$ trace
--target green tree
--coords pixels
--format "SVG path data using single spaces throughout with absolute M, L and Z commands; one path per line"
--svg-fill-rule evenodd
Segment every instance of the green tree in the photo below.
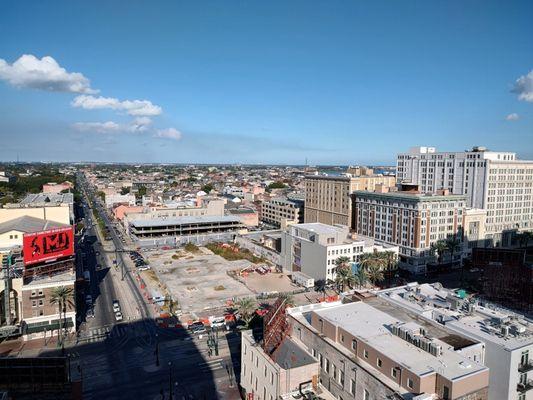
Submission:
M 103 191 L 99 191 L 96 193 L 98 197 L 100 197 L 102 201 L 105 201 L 105 193 Z
M 359 288 L 364 287 L 368 281 L 368 276 L 366 271 L 361 267 L 358 269 L 354 275 L 354 279 L 356 284 Z
M 351 261 L 349 257 L 345 256 L 340 256 L 335 260 L 335 264 L 338 272 L 340 269 L 344 269 L 349 270 L 350 268 L 350 263 Z
M 287 187 L 283 182 L 279 181 L 275 181 L 268 185 L 267 189 L 269 190 L 276 189 L 283 189 Z
M 463 249 L 462 248 L 462 241 L 456 236 L 451 236 L 446 239 L 446 244 L 447 250 L 450 254 L 453 264 L 455 254 Z
M 212 184 L 208 183 L 208 184 L 203 185 L 201 190 L 208 194 L 212 191 L 214 187 L 213 186 Z
M 74 308 L 73 297 L 73 288 L 68 287 L 64 286 L 59 287 L 55 287 L 52 291 L 50 299 L 50 304 L 58 305 L 58 307 L 60 318 L 60 327 L 61 336 L 60 338 L 62 344 L 66 328 L 66 316 L 67 308 Z
M 382 269 L 377 266 L 378 265 L 373 265 L 366 271 L 368 278 L 374 285 L 379 282 L 383 281 L 384 277 Z
M 347 287 L 350 288 L 354 286 L 356 282 L 356 278 L 350 269 L 346 268 L 337 269 L 337 271 L 335 279 L 335 283 L 339 292 L 344 292 Z
M 122 187 L 121 190 L 120 194 L 123 195 L 129 194 L 130 192 L 130 188 L 128 187 Z
M 235 305 L 242 319 L 246 324 L 248 326 L 254 315 L 257 305 L 256 301 L 254 299 L 247 297 L 249 298 L 242 298 L 237 301 Z
M 385 251 L 381 253 L 386 266 L 386 273 L 388 281 L 388 286 L 390 286 L 391 279 L 395 272 L 398 268 L 398 257 L 396 253 L 392 251 Z
M 430 248 L 431 253 L 437 258 L 437 263 L 440 264 L 442 263 L 443 257 L 445 253 L 448 249 L 448 245 L 447 245 L 446 241 L 441 239 L 432 244 Z
M 138 189 L 137 193 L 137 197 L 141 198 L 146 195 L 147 191 L 146 187 L 144 186 L 140 186 Z

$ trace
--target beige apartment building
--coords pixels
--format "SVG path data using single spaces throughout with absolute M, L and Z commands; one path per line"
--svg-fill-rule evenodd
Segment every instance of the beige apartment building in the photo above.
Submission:
M 304 222 L 309 223 L 318 222 L 331 225 L 341 224 L 353 228 L 351 218 L 352 204 L 350 198 L 350 194 L 357 190 L 366 190 L 373 191 L 377 185 L 381 185 L 385 187 L 394 187 L 396 183 L 395 176 L 374 175 L 372 170 L 368 169 L 358 169 L 360 175 L 354 176 L 307 176 L 305 179 L 305 191 L 306 197 L 305 201 Z
M 518 159 L 516 153 L 510 152 L 491 151 L 478 145 L 469 151 L 451 152 L 441 152 L 433 147 L 416 147 L 397 156 L 397 183 L 411 183 L 419 186 L 421 192 L 435 193 L 445 188 L 454 194 L 465 194 L 467 198 L 467 206 L 474 208 L 487 210 L 485 222 L 487 245 L 504 246 L 512 245 L 513 236 L 516 231 L 533 230 L 533 161 Z
M 295 200 L 280 198 L 275 198 L 262 204 L 261 211 L 261 220 L 271 225 L 282 228 L 290 224 L 299 223 L 303 222 L 303 214 L 304 202 L 301 200 Z
M 426 263 L 432 259 L 431 245 L 437 241 L 453 236 L 463 240 L 464 229 L 466 213 L 466 195 L 451 195 L 446 191 L 442 191 L 437 194 L 421 194 L 417 192 L 379 192 L 357 191 L 352 194 L 354 209 L 354 229 L 359 234 L 368 236 L 389 244 L 399 245 L 400 266 L 412 273 L 426 273 Z M 460 260 L 463 251 L 458 251 L 454 256 L 454 261 Z

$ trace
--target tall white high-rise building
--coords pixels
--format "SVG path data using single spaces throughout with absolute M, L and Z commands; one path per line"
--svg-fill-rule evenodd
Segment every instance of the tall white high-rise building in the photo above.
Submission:
M 453 152 L 439 152 L 433 147 L 416 147 L 405 153 L 399 154 L 397 158 L 397 182 L 417 184 L 421 192 L 434 193 L 442 189 L 447 189 L 454 194 L 466 194 L 468 207 L 487 210 L 485 225 L 486 238 L 495 245 L 509 245 L 514 230 L 533 230 L 533 160 L 519 160 L 514 152 L 498 152 L 490 151 L 483 147 L 474 147 L 471 151 Z

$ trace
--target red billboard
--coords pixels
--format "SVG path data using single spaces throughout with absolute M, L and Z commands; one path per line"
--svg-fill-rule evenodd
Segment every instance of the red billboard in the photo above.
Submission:
M 24 234 L 23 239 L 23 244 L 24 264 L 27 265 L 53 260 L 64 257 L 74 255 L 74 232 L 73 227 L 66 227 L 33 233 Z

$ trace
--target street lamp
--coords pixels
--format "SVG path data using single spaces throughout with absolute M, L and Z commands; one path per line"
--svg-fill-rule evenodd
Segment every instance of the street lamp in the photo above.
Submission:
M 170 361 L 168 362 L 169 368 L 169 400 L 172 400 L 173 398 L 173 393 L 172 376 L 172 361 Z
M 157 333 L 155 334 L 156 340 L 156 347 L 155 351 L 156 359 L 156 366 L 158 366 L 160 365 L 159 358 L 159 346 L 158 335 Z

